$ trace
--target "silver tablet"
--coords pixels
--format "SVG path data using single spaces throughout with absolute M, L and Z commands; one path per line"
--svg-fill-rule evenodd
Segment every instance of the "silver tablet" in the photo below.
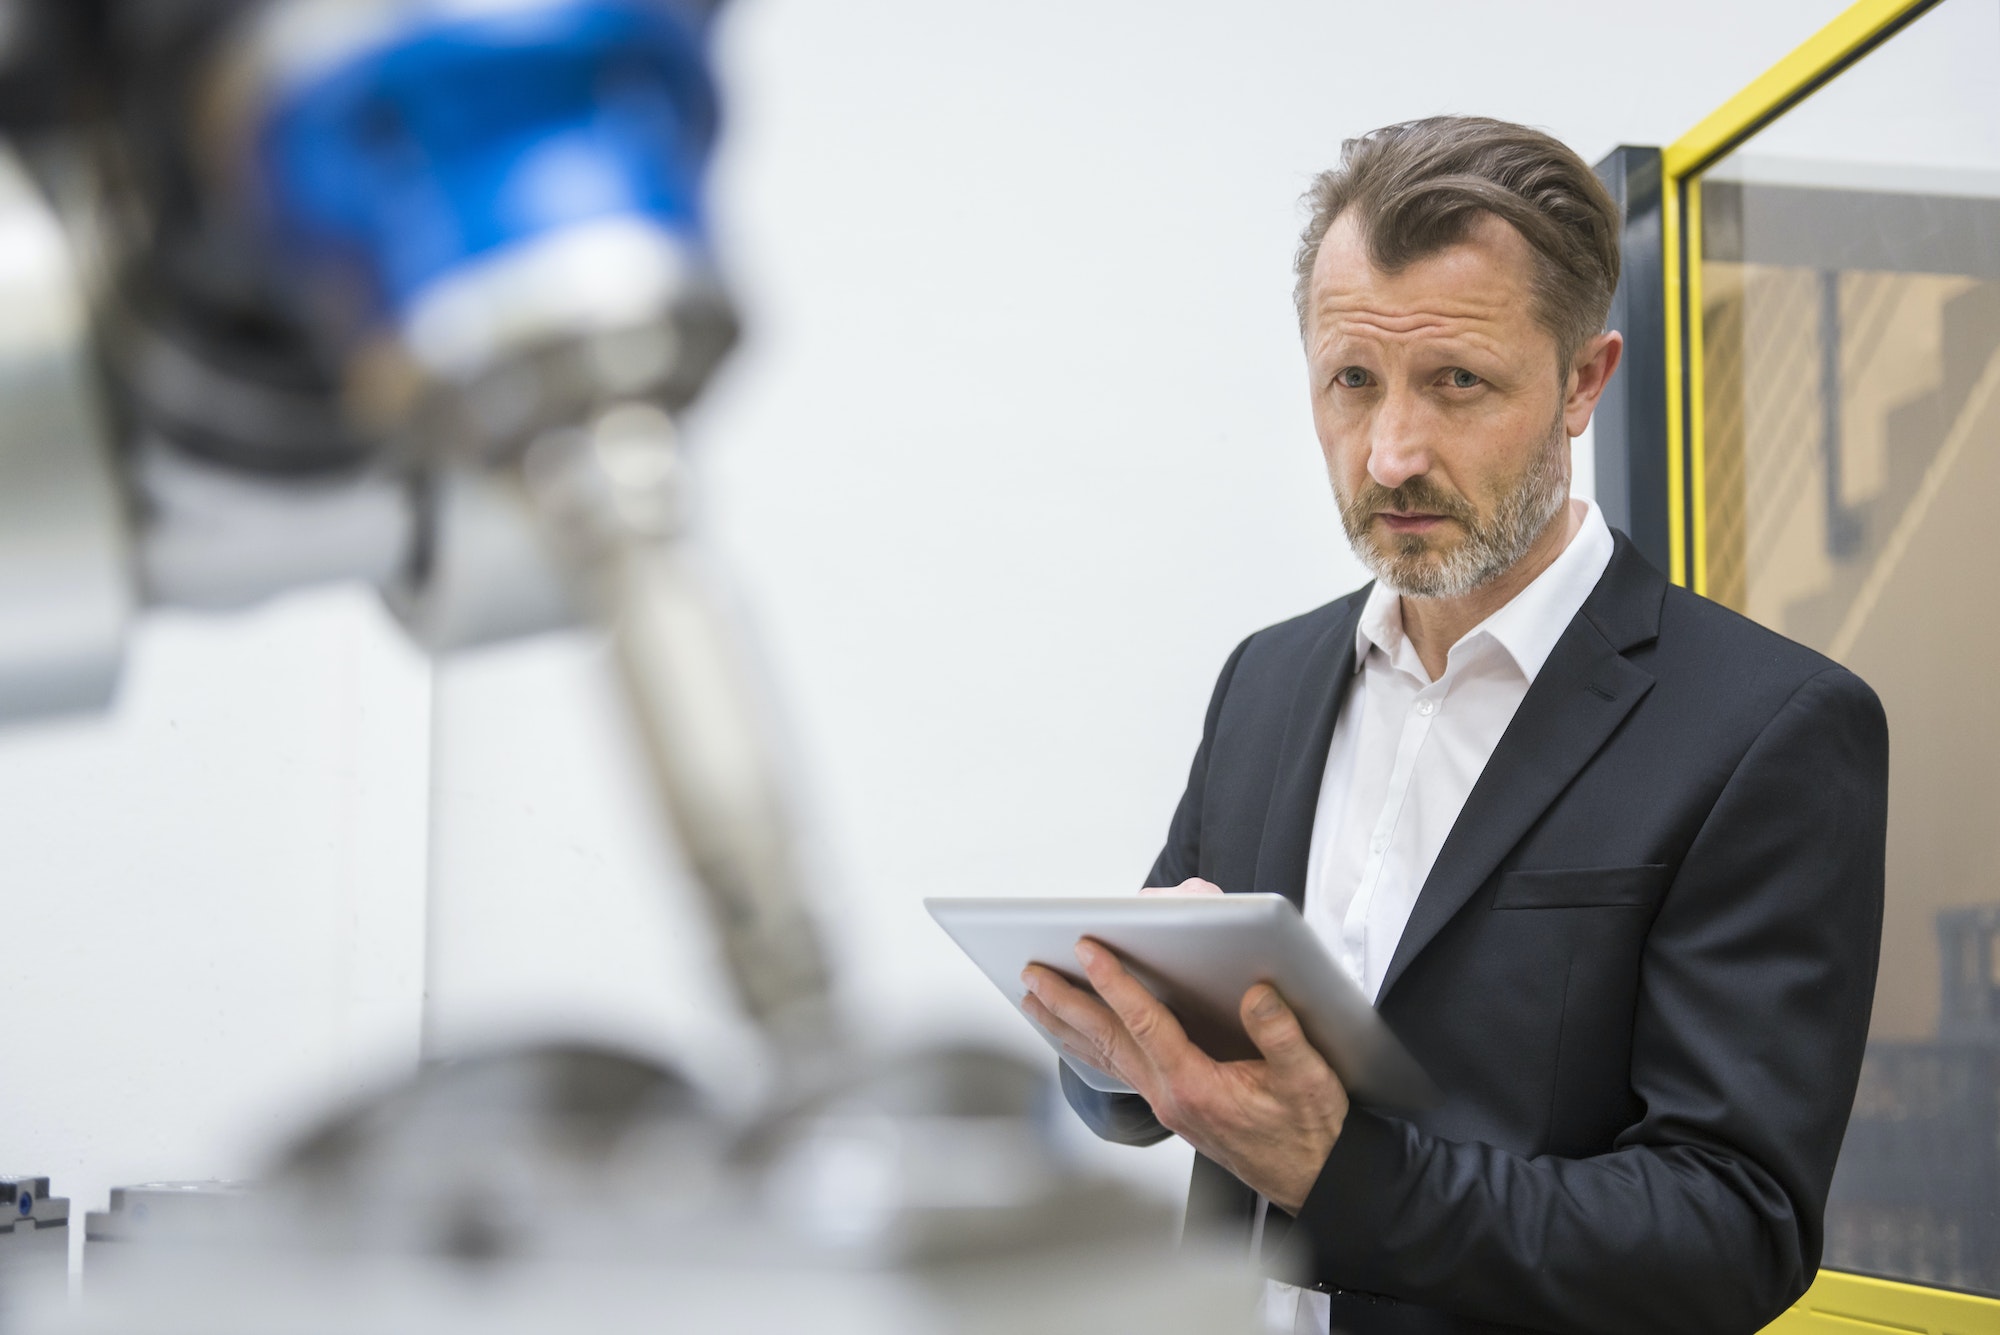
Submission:
M 1435 1101 L 1436 1088 L 1352 981 L 1340 970 L 1291 902 L 1275 893 L 1101 898 L 928 898 L 924 907 L 1018 1010 L 1026 993 L 1019 974 L 1030 963 L 1043 964 L 1089 991 L 1073 952 L 1078 939 L 1088 936 L 1111 948 L 1140 982 L 1172 1010 L 1194 1043 L 1218 1062 L 1258 1056 L 1238 1017 L 1242 995 L 1259 981 L 1273 984 L 1298 1015 L 1306 1036 L 1333 1067 L 1355 1102 L 1416 1108 Z M 1109 1092 L 1134 1092 L 1119 1079 L 1062 1053 L 1062 1058 L 1090 1087 Z M 1036 1029 L 1060 1053 L 1057 1041 L 1037 1024 Z

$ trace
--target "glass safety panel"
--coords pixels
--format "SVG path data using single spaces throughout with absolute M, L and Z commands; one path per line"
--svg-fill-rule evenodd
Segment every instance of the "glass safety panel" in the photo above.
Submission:
M 1946 0 L 1704 173 L 1694 185 L 1698 388 L 1694 552 L 1697 584 L 1713 597 L 1853 668 L 1880 693 L 1890 719 L 1892 764 L 1887 913 L 1869 1053 L 1829 1208 L 1826 1266 L 2000 1295 L 2000 690 L 2000 288 L 2000 3 Z

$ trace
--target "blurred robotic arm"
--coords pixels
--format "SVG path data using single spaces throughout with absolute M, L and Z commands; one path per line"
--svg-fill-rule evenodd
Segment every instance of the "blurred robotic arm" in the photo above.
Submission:
M 744 1006 L 788 1051 L 816 1051 L 831 1033 L 826 971 L 798 882 L 781 793 L 739 650 L 686 548 L 675 423 L 735 339 L 735 317 L 712 264 L 701 191 L 719 115 L 706 47 L 713 5 L 705 0 L 0 0 L 0 403 L 0 717 L 102 707 L 112 695 L 130 620 L 147 606 L 233 607 L 326 579 L 369 581 L 421 645 L 437 653 L 586 620 L 606 626 L 667 815 L 695 869 Z

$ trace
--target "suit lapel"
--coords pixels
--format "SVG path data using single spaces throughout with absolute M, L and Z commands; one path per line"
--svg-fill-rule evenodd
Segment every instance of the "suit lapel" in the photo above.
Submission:
M 1378 994 L 1378 1006 L 1413 960 L 1487 880 L 1497 866 L 1598 751 L 1653 684 L 1653 677 L 1624 657 L 1624 651 L 1655 637 L 1665 581 L 1621 535 L 1615 535 L 1614 555 L 1603 577 L 1545 662 L 1468 797 L 1420 893 Z
M 1372 584 L 1351 595 L 1309 651 L 1289 710 L 1251 886 L 1257 892 L 1282 894 L 1302 910 L 1312 831 L 1322 779 L 1336 718 L 1355 669 L 1355 624 Z

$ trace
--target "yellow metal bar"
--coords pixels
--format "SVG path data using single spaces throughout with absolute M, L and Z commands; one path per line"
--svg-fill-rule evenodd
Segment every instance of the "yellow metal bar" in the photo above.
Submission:
M 1884 32 L 1935 0 L 1859 0 L 1663 151 L 1663 185 L 1701 168 L 1734 146 L 1735 142 L 1843 66 Z
M 1972 1335 L 2000 1330 L 2000 1299 L 1824 1270 L 1809 1290 L 1793 1307 L 1764 1329 L 1767 1335 L 1902 1335 Z
M 1665 292 L 1666 406 L 1668 453 L 1667 480 L 1669 557 L 1669 577 L 1675 584 L 1688 585 L 1685 533 L 1683 387 L 1684 363 L 1681 323 L 1680 191 L 1677 182 L 1663 181 L 1661 204 Z
M 1691 546 L 1688 562 L 1688 585 L 1695 593 L 1708 597 L 1707 507 L 1706 502 L 1704 308 L 1702 296 L 1702 236 L 1701 177 L 1688 177 L 1682 191 L 1684 213 L 1681 222 L 1686 238 L 1686 374 L 1688 378 L 1686 437 L 1692 462 L 1688 472 L 1690 494 L 1686 502 L 1692 513 Z

